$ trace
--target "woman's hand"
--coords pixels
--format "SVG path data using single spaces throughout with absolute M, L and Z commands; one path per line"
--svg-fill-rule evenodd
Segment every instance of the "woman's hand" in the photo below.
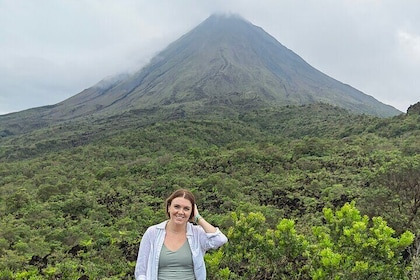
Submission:
M 197 206 L 197 204 L 194 205 L 194 210 L 193 215 L 194 213 L 194 218 L 198 216 L 199 214 Z

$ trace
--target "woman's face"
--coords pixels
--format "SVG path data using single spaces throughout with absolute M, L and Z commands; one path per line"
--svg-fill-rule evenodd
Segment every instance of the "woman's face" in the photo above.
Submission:
M 176 197 L 178 198 L 174 198 L 168 208 L 168 211 L 171 222 L 172 221 L 176 224 L 186 224 L 189 220 L 191 214 L 193 210 L 192 204 L 189 200 L 182 197 Z

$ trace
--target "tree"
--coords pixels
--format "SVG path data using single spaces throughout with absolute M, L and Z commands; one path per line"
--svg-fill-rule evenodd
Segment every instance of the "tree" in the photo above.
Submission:
M 313 227 L 315 241 L 311 247 L 311 279 L 406 279 L 407 272 L 406 265 L 403 259 L 402 254 L 406 248 L 412 244 L 415 236 L 409 231 L 402 233 L 399 237 L 395 237 L 395 231 L 380 217 L 375 217 L 371 220 L 366 216 L 362 216 L 356 207 L 354 202 L 347 203 L 340 209 L 335 212 L 331 209 L 325 207 L 324 211 L 325 225 Z
M 283 219 L 279 222 L 274 230 L 267 227 L 263 214 L 259 213 L 232 213 L 233 224 L 229 229 L 227 235 L 229 242 L 217 252 L 207 257 L 211 279 L 312 279 L 316 280 L 343 279 L 407 279 L 409 267 L 402 257 L 404 251 L 414 241 L 414 234 L 408 231 L 404 232 L 399 236 L 395 236 L 395 231 L 380 217 L 369 218 L 361 215 L 354 202 L 346 204 L 337 211 L 327 208 L 323 209 L 325 224 L 312 227 L 312 231 L 305 234 L 299 234 L 295 227 L 295 222 L 289 219 Z

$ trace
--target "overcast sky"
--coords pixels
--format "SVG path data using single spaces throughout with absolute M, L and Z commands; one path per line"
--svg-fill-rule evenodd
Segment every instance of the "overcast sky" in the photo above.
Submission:
M 73 0 L 0 0 L 0 115 L 30 108 L 54 104 L 64 100 L 95 84 L 104 78 L 128 71 L 138 70 L 149 61 L 151 57 L 214 13 L 233 13 L 238 14 L 272 35 L 282 44 L 296 53 L 314 67 L 328 75 L 404 112 L 411 105 L 420 100 L 420 0 L 207 0 Z

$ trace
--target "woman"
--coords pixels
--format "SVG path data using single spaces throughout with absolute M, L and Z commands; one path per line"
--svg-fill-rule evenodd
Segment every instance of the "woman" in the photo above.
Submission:
M 167 279 L 202 280 L 206 280 L 206 270 L 204 260 L 204 255 L 207 250 L 211 249 L 215 249 L 227 242 L 227 238 L 220 230 L 209 223 L 199 214 L 194 196 L 189 190 L 181 189 L 172 193 L 166 200 L 166 213 L 169 219 L 159 224 L 149 227 L 144 234 L 141 241 L 135 271 L 135 279 L 140 280 L 163 280 Z M 193 225 L 190 221 L 194 221 L 197 225 Z

